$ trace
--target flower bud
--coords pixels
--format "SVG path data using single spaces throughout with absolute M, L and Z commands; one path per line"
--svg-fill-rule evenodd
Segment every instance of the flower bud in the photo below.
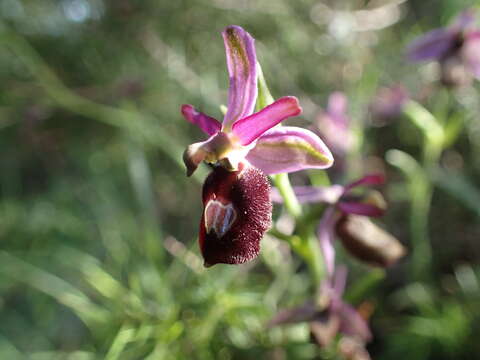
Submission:
M 240 164 L 238 171 L 229 171 L 222 167 L 215 167 L 204 183 L 202 196 L 204 208 L 200 226 L 199 242 L 201 251 L 205 261 L 205 266 L 211 266 L 218 263 L 235 264 L 243 263 L 253 259 L 258 255 L 260 248 L 260 240 L 271 225 L 271 218 L 272 206 L 270 198 L 270 185 L 266 176 L 259 170 L 253 167 Z
M 406 252 L 404 246 L 394 237 L 371 221 L 368 217 L 350 214 L 342 217 L 336 224 L 336 232 L 342 242 L 344 247 L 354 256 L 360 260 L 372 265 L 386 267 L 391 265 L 401 258 Z

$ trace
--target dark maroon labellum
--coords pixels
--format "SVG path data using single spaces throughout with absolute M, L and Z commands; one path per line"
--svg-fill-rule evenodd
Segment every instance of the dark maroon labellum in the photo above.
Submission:
M 257 256 L 260 250 L 260 241 L 264 234 L 271 227 L 271 218 L 272 206 L 270 198 L 270 185 L 266 176 L 258 169 L 241 164 L 239 171 L 229 171 L 221 167 L 216 167 L 207 178 L 204 184 L 202 197 L 204 208 L 200 226 L 199 245 L 205 261 L 205 266 L 211 266 L 218 263 L 233 264 L 240 264 L 251 260 Z

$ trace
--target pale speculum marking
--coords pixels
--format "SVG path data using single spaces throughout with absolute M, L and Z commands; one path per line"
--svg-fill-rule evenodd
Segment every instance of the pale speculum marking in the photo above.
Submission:
M 206 205 L 204 214 L 205 222 L 206 232 L 209 233 L 213 230 L 217 235 L 218 237 L 222 237 L 228 232 L 235 220 L 237 215 L 235 209 L 231 203 L 224 205 L 220 201 L 214 200 L 210 200 Z

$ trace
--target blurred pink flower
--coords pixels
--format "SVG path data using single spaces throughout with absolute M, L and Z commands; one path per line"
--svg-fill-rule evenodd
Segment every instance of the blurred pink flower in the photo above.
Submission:
M 447 85 L 463 85 L 469 83 L 472 76 L 480 80 L 480 30 L 474 26 L 475 18 L 473 10 L 466 10 L 460 14 L 454 22 L 448 27 L 435 29 L 419 37 L 410 44 L 407 49 L 407 57 L 410 61 L 415 62 L 426 61 L 431 60 L 439 62 L 441 69 L 442 81 Z
M 346 96 L 340 92 L 334 92 L 329 96 L 326 109 L 319 114 L 317 118 L 317 126 L 325 141 L 335 154 L 343 156 L 352 148 L 354 139 L 350 129 L 350 120 L 347 115 L 347 106 L 348 102 Z
M 373 125 L 378 126 L 382 126 L 386 124 L 390 121 L 400 116 L 404 105 L 409 100 L 409 95 L 406 89 L 401 85 L 396 85 L 391 87 L 386 87 L 380 88 L 376 95 L 373 99 L 369 107 Z
M 369 220 L 368 217 L 379 217 L 385 214 L 386 204 L 383 198 L 377 193 L 373 193 L 374 196 L 357 198 L 351 194 L 352 190 L 360 186 L 371 185 L 381 185 L 385 181 L 383 175 L 368 175 L 345 186 L 335 185 L 326 187 L 298 186 L 293 188 L 299 203 L 324 203 L 329 205 L 323 214 L 317 229 L 317 235 L 323 255 L 327 272 L 332 275 L 335 264 L 335 251 L 334 244 L 335 234 L 339 235 L 345 248 L 358 259 L 372 265 L 381 266 L 390 266 L 406 253 L 403 246 L 392 236 Z M 280 203 L 283 201 L 277 189 L 272 188 L 272 201 Z
M 342 266 L 337 268 L 334 274 L 332 275 L 322 283 L 320 293 L 317 301 L 309 301 L 302 305 L 294 308 L 282 310 L 278 313 L 269 321 L 268 326 L 271 327 L 288 324 L 304 322 L 308 322 L 312 336 L 315 341 L 319 346 L 324 347 L 329 346 L 338 334 L 342 334 L 346 338 L 350 338 L 360 345 L 358 351 L 365 355 L 369 356 L 365 349 L 365 344 L 371 340 L 372 334 L 366 321 L 353 306 L 343 301 L 342 297 L 345 289 L 347 272 L 346 268 Z

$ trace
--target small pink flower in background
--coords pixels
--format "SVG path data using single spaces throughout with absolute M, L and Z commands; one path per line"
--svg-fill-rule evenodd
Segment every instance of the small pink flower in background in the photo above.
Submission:
M 308 321 L 312 338 L 321 347 L 330 346 L 338 335 L 342 335 L 337 344 L 339 352 L 349 359 L 369 360 L 370 356 L 365 347 L 372 337 L 367 321 L 359 311 L 342 299 L 346 283 L 347 269 L 343 266 L 335 266 L 334 234 L 340 237 L 345 248 L 359 259 L 375 266 L 388 266 L 397 261 L 405 252 L 403 247 L 397 240 L 370 221 L 368 217 L 379 217 L 385 213 L 386 203 L 378 192 L 372 191 L 362 196 L 355 195 L 354 190 L 362 186 L 383 184 L 385 180 L 382 175 L 367 175 L 345 186 L 337 185 L 323 187 L 317 186 L 298 186 L 293 188 L 299 203 L 323 203 L 328 205 L 319 222 L 317 233 L 325 264 L 327 277 L 320 286 L 320 293 L 316 299 L 294 308 L 282 310 L 268 323 L 268 327 Z M 284 202 L 277 189 L 272 188 L 272 201 L 279 203 Z M 349 228 L 350 222 L 354 222 L 353 231 Z
M 269 321 L 268 326 L 271 327 L 288 324 L 304 322 L 308 322 L 313 340 L 321 347 L 327 347 L 332 343 L 338 334 L 342 334 L 342 338 L 339 343 L 340 348 L 345 340 L 356 345 L 354 351 L 356 358 L 366 359 L 370 359 L 369 355 L 365 348 L 366 343 L 372 339 L 372 335 L 367 322 L 354 307 L 347 303 L 342 299 L 346 283 L 347 271 L 345 267 L 338 267 L 335 272 L 327 280 L 323 282 L 320 288 L 320 293 L 316 301 L 309 301 L 302 305 L 294 308 L 282 310 Z
M 460 14 L 453 24 L 447 27 L 433 30 L 419 37 L 408 46 L 407 51 L 407 56 L 409 60 L 413 62 L 430 61 L 438 61 L 441 67 L 441 77 L 444 84 L 449 86 L 458 85 L 464 85 L 470 83 L 472 76 L 480 80 L 480 30 L 474 26 L 475 19 L 474 12 L 469 9 Z
M 319 222 L 317 234 L 325 261 L 325 265 L 328 273 L 332 275 L 335 264 L 335 249 L 333 245 L 336 233 L 340 238 L 345 248 L 358 259 L 371 265 L 380 266 L 390 266 L 405 254 L 405 249 L 395 238 L 369 220 L 368 217 L 378 217 L 383 216 L 386 210 L 386 204 L 382 196 L 377 192 L 371 192 L 364 196 L 359 197 L 351 194 L 355 188 L 365 185 L 381 185 L 385 181 L 383 175 L 368 175 L 346 186 L 334 185 L 326 187 L 302 186 L 297 186 L 293 188 L 299 203 L 324 203 L 329 205 Z M 272 201 L 280 203 L 284 201 L 275 187 L 272 191 Z
M 350 129 L 350 120 L 347 114 L 347 108 L 348 102 L 346 96 L 340 92 L 334 92 L 329 96 L 326 109 L 319 114 L 317 118 L 317 125 L 327 144 L 335 154 L 344 155 L 352 148 L 354 139 Z
M 222 122 L 198 111 L 191 105 L 183 105 L 181 111 L 186 120 L 196 125 L 209 136 L 208 140 L 189 145 L 184 153 L 184 161 L 187 168 L 187 175 L 190 176 L 202 161 L 213 164 L 215 168 L 206 181 L 203 188 L 203 201 L 204 207 L 200 228 L 199 244 L 207 267 L 218 263 L 239 264 L 250 260 L 258 255 L 260 241 L 271 222 L 271 213 L 270 186 L 265 175 L 290 172 L 311 168 L 322 169 L 330 167 L 334 161 L 331 152 L 318 136 L 306 129 L 288 126 L 275 126 L 287 118 L 299 115 L 301 111 L 297 98 L 290 96 L 283 97 L 258 112 L 254 113 L 257 96 L 257 62 L 253 38 L 239 26 L 229 26 L 222 33 L 225 45 L 230 85 L 228 95 L 227 111 Z
M 391 121 L 399 117 L 406 102 L 408 101 L 409 97 L 408 91 L 401 85 L 396 85 L 391 87 L 386 87 L 380 88 L 370 105 L 369 108 L 371 115 L 372 124 L 376 126 L 383 126 L 387 124 Z

